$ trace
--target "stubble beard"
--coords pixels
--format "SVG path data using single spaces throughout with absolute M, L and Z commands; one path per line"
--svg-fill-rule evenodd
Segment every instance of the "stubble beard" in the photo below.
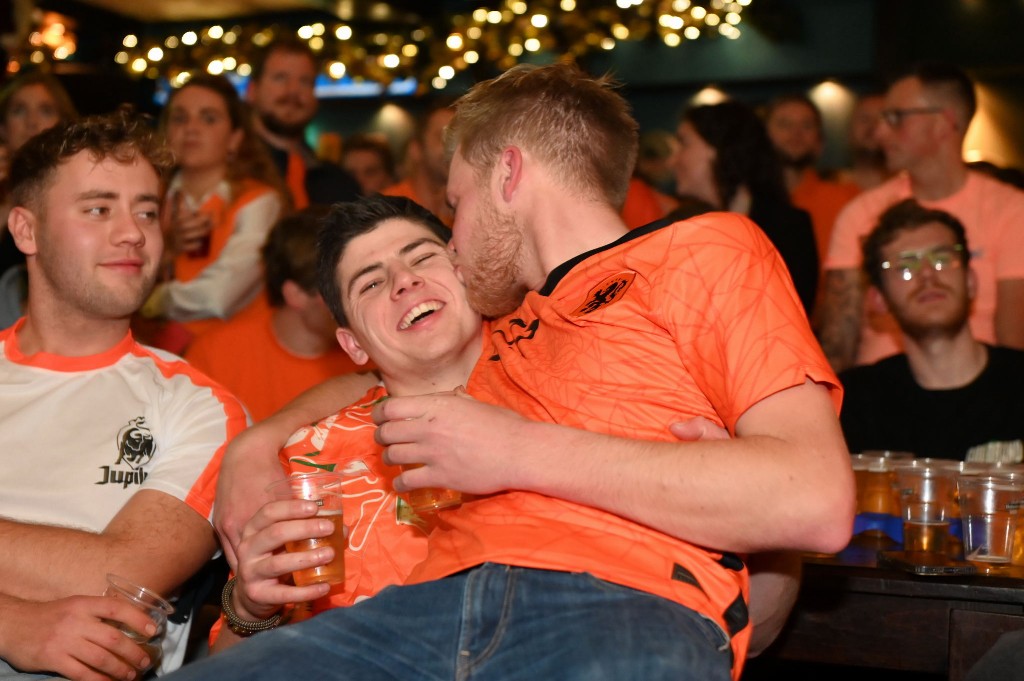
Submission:
M 289 124 L 282 121 L 272 113 L 268 112 L 260 112 L 259 117 L 263 127 L 273 134 L 289 139 L 299 139 L 303 138 L 306 127 L 312 118 L 299 123 Z
M 521 280 L 520 261 L 523 245 L 523 234 L 514 218 L 502 216 L 491 206 L 481 211 L 481 224 L 486 225 L 487 233 L 477 240 L 470 267 L 464 269 L 468 301 L 473 308 L 485 317 L 496 318 L 512 312 L 520 305 L 529 289 Z
M 150 267 L 141 277 L 136 288 L 130 289 L 124 287 L 120 290 L 115 289 L 96 278 L 88 279 L 68 270 L 66 262 L 52 262 L 46 258 L 39 258 L 38 262 L 41 272 L 48 282 L 50 291 L 58 298 L 60 303 L 66 306 L 71 306 L 94 318 L 114 320 L 130 318 L 142 305 L 152 290 L 155 283 L 155 268 Z
M 964 299 L 957 302 L 958 306 L 954 309 L 943 319 L 921 319 L 900 309 L 893 309 L 893 315 L 905 335 L 918 343 L 934 340 L 954 338 L 968 325 L 971 305 L 971 301 Z M 955 297 L 957 293 L 947 288 L 948 292 Z

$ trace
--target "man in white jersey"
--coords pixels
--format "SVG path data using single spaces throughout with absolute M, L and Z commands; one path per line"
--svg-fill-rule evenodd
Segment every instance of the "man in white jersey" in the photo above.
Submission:
M 115 573 L 170 597 L 215 554 L 216 540 L 209 518 L 221 452 L 231 437 L 247 425 L 244 410 L 234 398 L 175 356 L 137 345 L 129 332 L 130 317 L 150 292 L 160 262 L 162 241 L 158 217 L 160 173 L 168 167 L 168 154 L 144 122 L 122 112 L 55 128 L 28 141 L 12 162 L 12 208 L 7 223 L 17 246 L 27 257 L 29 293 L 25 317 L 0 335 L 0 542 L 5 558 L 0 564 L 0 678 L 51 678 L 48 672 L 72 679 L 133 679 L 155 663 L 167 670 L 181 664 L 188 626 L 170 624 L 159 661 L 118 631 L 117 622 L 137 631 L 153 633 L 153 622 L 125 602 L 102 596 L 107 573 Z

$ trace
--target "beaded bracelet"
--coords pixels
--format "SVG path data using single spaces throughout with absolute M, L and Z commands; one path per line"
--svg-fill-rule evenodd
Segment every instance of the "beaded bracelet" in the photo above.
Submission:
M 279 626 L 282 616 L 278 613 L 266 619 L 254 621 L 240 618 L 234 610 L 231 604 L 231 597 L 237 581 L 237 577 L 231 577 L 224 586 L 221 596 L 221 604 L 227 625 L 234 634 L 241 637 L 247 637 L 260 632 L 270 630 Z

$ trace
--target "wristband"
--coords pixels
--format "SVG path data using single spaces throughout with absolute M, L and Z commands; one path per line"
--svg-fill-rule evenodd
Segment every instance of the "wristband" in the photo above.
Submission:
M 231 604 L 231 597 L 237 581 L 237 577 L 231 577 L 224 586 L 221 596 L 221 604 L 227 625 L 234 634 L 241 637 L 248 637 L 259 632 L 271 630 L 279 626 L 282 615 L 278 613 L 266 619 L 254 621 L 240 618 L 234 610 Z

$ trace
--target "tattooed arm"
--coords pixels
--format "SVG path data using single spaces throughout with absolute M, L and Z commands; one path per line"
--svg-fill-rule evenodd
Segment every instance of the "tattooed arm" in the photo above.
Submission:
M 860 334 L 864 289 L 862 275 L 858 269 L 837 269 L 825 271 L 824 295 L 818 308 L 817 330 L 819 338 L 826 356 L 837 373 L 852 366 L 856 358 Z

